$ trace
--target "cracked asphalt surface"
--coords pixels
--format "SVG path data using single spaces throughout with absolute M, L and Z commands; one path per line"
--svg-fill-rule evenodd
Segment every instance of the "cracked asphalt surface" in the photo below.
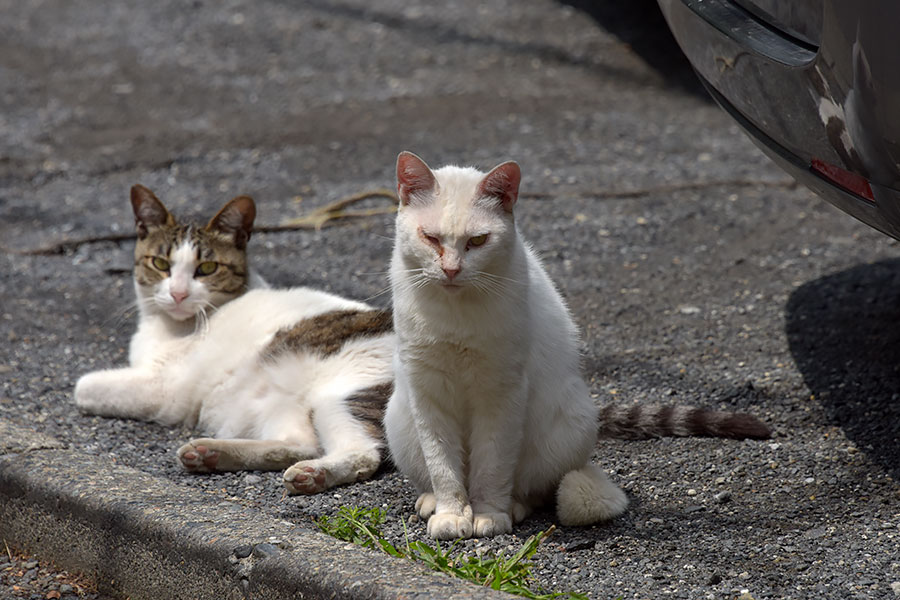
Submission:
M 603 526 L 558 529 L 534 559 L 537 582 L 548 589 L 580 591 L 592 598 L 889 598 L 900 594 L 900 329 L 900 262 L 895 242 L 841 214 L 784 175 L 703 95 L 664 29 L 654 3 L 516 1 L 435 3 L 414 1 L 261 2 L 0 1 L 0 418 L 55 437 L 72 450 L 99 456 L 207 494 L 211 508 L 229 502 L 312 530 L 311 519 L 348 503 L 384 507 L 390 515 L 385 534 L 399 544 L 414 501 L 408 485 L 394 471 L 313 498 L 283 498 L 278 473 L 190 476 L 176 466 L 173 452 L 192 432 L 142 423 L 81 416 L 70 402 L 74 381 L 89 370 L 122 364 L 133 325 L 129 241 L 83 241 L 130 233 L 132 223 L 127 189 L 138 181 L 154 190 L 177 214 L 206 217 L 231 196 L 247 192 L 258 200 L 258 225 L 278 225 L 354 192 L 391 186 L 396 153 L 410 149 L 435 166 L 452 162 L 488 168 L 506 159 L 518 160 L 524 175 L 518 221 L 566 297 L 584 334 L 585 373 L 599 402 L 674 402 L 750 411 L 775 427 L 774 439 L 762 442 L 689 439 L 600 442 L 595 459 L 627 490 L 633 505 L 625 516 Z M 376 216 L 312 230 L 257 234 L 251 242 L 254 263 L 272 284 L 316 286 L 383 305 L 393 218 Z M 541 512 L 511 535 L 460 544 L 462 548 L 505 550 L 552 523 L 552 514 Z M 61 252 L 32 253 L 66 240 L 83 240 Z M 410 536 L 424 538 L 424 524 L 411 524 Z

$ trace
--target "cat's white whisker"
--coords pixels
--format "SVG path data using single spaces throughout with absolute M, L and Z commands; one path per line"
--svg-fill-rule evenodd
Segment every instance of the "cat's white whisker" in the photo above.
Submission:
M 391 292 L 391 286 L 387 286 L 374 294 L 369 296 L 362 301 L 364 302 L 368 302 Z

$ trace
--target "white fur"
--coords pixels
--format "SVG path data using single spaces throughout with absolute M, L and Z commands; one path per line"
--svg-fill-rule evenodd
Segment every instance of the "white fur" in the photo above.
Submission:
M 216 439 L 193 440 L 178 451 L 184 466 L 197 470 L 210 470 L 202 458 L 216 453 L 218 470 L 291 468 L 285 473 L 285 484 L 291 492 L 308 493 L 369 476 L 380 464 L 379 443 L 350 417 L 343 400 L 354 392 L 392 380 L 393 335 L 359 338 L 328 358 L 308 353 L 287 352 L 274 360 L 263 360 L 260 354 L 277 332 L 307 318 L 335 310 L 369 310 L 365 304 L 307 288 L 279 290 L 261 288 L 249 291 L 216 310 L 204 325 L 174 319 L 148 302 L 141 302 L 141 319 L 130 349 L 131 367 L 90 373 L 80 378 L 74 391 L 77 407 L 89 413 L 154 421 L 170 425 L 180 424 L 197 428 Z
M 563 523 L 582 524 L 618 515 L 628 503 L 622 492 L 587 464 L 597 439 L 597 409 L 580 374 L 576 327 L 563 301 L 532 250 L 520 238 L 511 215 L 497 201 L 478 192 L 485 174 L 470 168 L 445 167 L 433 173 L 437 185 L 429 192 L 419 192 L 398 213 L 395 244 L 390 268 L 398 345 L 394 362 L 396 386 L 385 416 L 386 437 L 395 463 L 422 495 L 416 507 L 423 518 L 429 516 L 428 533 L 438 538 L 489 536 L 510 531 L 513 520 L 521 520 L 534 506 L 559 491 L 559 518 Z M 420 230 L 441 239 L 442 253 L 423 239 Z M 488 233 L 486 244 L 467 249 L 466 240 Z M 459 270 L 448 289 L 447 262 Z

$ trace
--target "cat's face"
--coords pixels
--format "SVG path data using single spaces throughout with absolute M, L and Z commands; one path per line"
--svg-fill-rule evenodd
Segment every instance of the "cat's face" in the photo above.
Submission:
M 134 277 L 139 300 L 143 308 L 159 310 L 176 321 L 184 321 L 218 307 L 246 291 L 248 282 L 246 248 L 255 215 L 254 201 L 246 196 L 240 196 L 227 203 L 204 228 L 179 224 L 150 190 L 137 184 L 131 191 L 131 200 L 134 211 L 138 237 L 135 248 L 135 262 Z
M 420 159 L 411 153 L 400 153 L 397 165 L 398 192 L 401 202 L 397 223 L 397 243 L 409 281 L 440 288 L 450 294 L 466 290 L 488 292 L 504 285 L 498 274 L 507 260 L 515 235 L 512 210 L 517 198 L 521 172 L 515 162 L 503 163 L 486 174 L 472 168 L 446 167 L 433 171 Z

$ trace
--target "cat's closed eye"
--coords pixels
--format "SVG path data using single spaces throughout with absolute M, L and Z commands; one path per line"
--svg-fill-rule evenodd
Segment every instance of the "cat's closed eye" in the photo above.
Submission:
M 442 246 L 439 238 L 433 235 L 427 233 L 419 227 L 419 233 L 422 238 L 429 244 L 438 249 Z
M 170 270 L 170 265 L 169 261 L 164 258 L 156 256 L 151 258 L 151 263 L 153 267 L 160 271 L 167 272 Z
M 200 263 L 195 272 L 195 276 L 207 276 L 213 274 L 218 268 L 218 263 L 211 261 L 207 261 Z

